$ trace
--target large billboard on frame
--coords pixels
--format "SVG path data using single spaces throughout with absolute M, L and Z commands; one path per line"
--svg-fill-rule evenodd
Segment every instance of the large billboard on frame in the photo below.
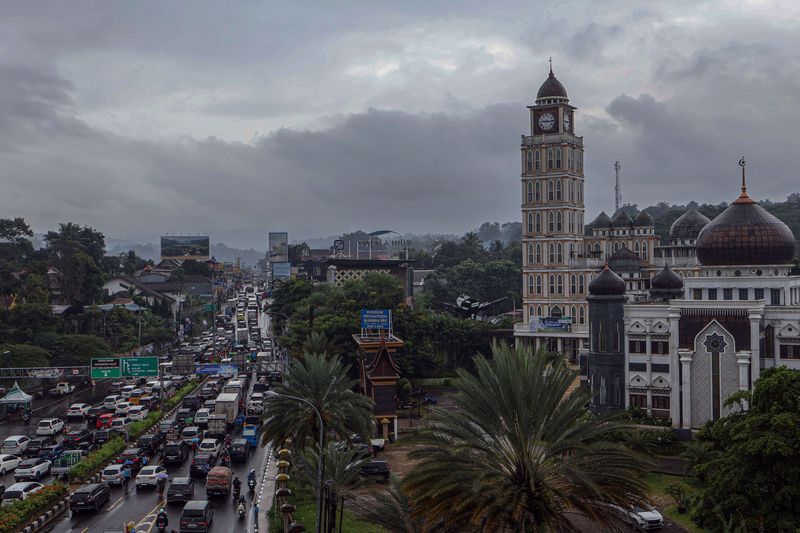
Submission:
M 161 259 L 177 259 L 208 260 L 210 257 L 210 244 L 208 236 L 161 236 Z
M 289 262 L 288 251 L 288 232 L 269 232 L 269 242 L 268 255 L 270 263 L 285 263 Z

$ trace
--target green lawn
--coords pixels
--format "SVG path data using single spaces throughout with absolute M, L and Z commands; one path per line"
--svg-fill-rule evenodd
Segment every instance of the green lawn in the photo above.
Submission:
M 666 492 L 666 487 L 674 482 L 681 482 L 690 485 L 686 478 L 680 476 L 656 473 L 651 472 L 643 478 L 645 482 L 649 487 L 653 494 L 662 500 L 672 502 L 672 500 Z M 682 514 L 678 513 L 675 505 L 671 504 L 658 509 L 662 515 L 681 526 L 691 533 L 702 533 L 706 531 L 700 528 L 692 523 L 689 512 Z
M 293 493 L 289 500 L 297 509 L 293 515 L 294 519 L 304 525 L 307 531 L 313 531 L 316 518 L 316 501 L 312 492 L 298 488 L 296 484 L 290 481 L 288 484 Z M 345 506 L 344 518 L 342 522 L 342 533 L 386 533 L 385 529 L 376 525 L 366 522 L 359 518 Z M 270 515 L 270 531 L 282 532 L 282 518 L 278 509 L 274 505 Z M 339 516 L 337 511 L 337 522 L 335 531 L 339 532 Z

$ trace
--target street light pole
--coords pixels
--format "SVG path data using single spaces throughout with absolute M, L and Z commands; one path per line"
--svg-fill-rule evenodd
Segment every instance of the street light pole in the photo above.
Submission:
M 279 393 L 271 390 L 264 393 L 265 395 L 275 397 L 282 397 L 302 402 L 308 404 L 313 410 L 317 417 L 319 425 L 319 441 L 318 464 L 317 495 L 317 508 L 316 525 L 315 532 L 321 533 L 322 496 L 323 484 L 323 447 L 324 431 L 322 418 L 320 413 L 313 403 L 303 398 Z

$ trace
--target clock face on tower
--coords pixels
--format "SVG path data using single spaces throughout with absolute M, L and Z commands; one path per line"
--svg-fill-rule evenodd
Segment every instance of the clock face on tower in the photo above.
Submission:
M 554 128 L 555 122 L 555 116 L 551 113 L 547 112 L 539 116 L 538 122 L 538 126 L 543 130 L 548 131 Z
M 564 131 L 570 131 L 571 123 L 571 119 L 569 114 L 565 112 L 563 118 L 563 125 Z

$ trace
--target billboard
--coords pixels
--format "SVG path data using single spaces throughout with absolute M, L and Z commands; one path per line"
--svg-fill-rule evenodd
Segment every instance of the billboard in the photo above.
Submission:
M 360 316 L 361 329 L 376 330 L 388 330 L 392 328 L 392 324 L 391 311 L 387 309 L 373 310 L 361 309 Z
M 210 256 L 210 245 L 208 236 L 161 236 L 161 259 L 177 259 L 208 260 Z
M 291 263 L 285 262 L 272 262 L 272 279 L 291 278 Z
M 531 317 L 529 324 L 529 331 L 534 332 L 567 332 L 571 331 L 572 320 L 571 317 L 543 317 L 539 318 Z
M 288 232 L 269 232 L 269 242 L 268 255 L 270 263 L 285 263 L 289 262 L 288 251 Z

